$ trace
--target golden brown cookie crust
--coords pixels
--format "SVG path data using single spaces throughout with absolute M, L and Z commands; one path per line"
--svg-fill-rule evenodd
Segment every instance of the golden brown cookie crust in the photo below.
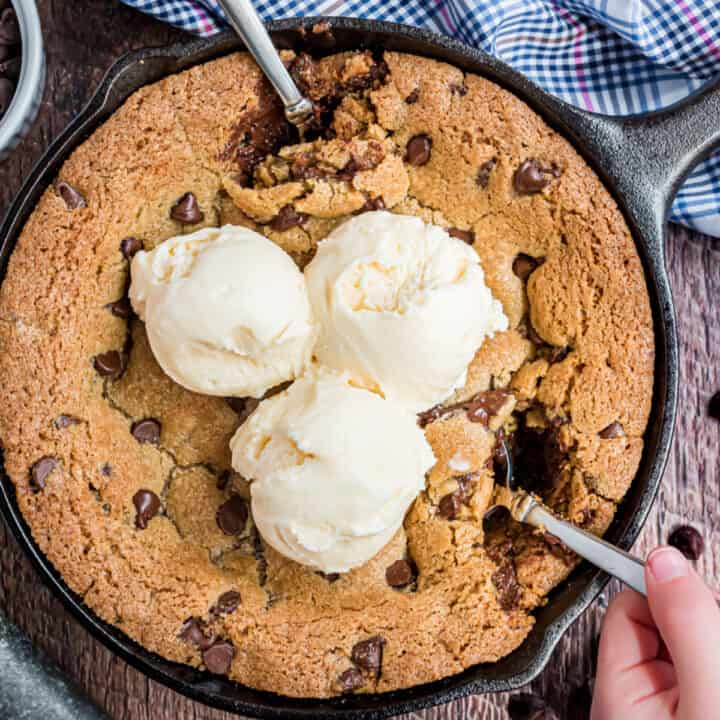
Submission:
M 569 572 L 576 559 L 552 540 L 500 518 L 483 530 L 482 519 L 495 491 L 492 455 L 500 431 L 525 451 L 520 467 L 555 509 L 593 532 L 604 533 L 637 470 L 652 397 L 654 357 L 652 320 L 642 267 L 626 225 L 609 193 L 573 149 L 517 98 L 488 81 L 439 62 L 409 55 L 354 53 L 322 60 L 286 57 L 334 135 L 295 148 L 270 90 L 248 55 L 233 54 L 141 89 L 66 161 L 59 178 L 80 192 L 84 201 L 71 208 L 53 187 L 48 189 L 22 233 L 0 292 L 0 430 L 6 467 L 36 542 L 68 583 L 97 614 L 149 649 L 170 659 L 223 672 L 244 685 L 294 696 L 322 697 L 349 691 L 385 691 L 427 682 L 506 655 L 520 644 L 533 626 L 532 610 Z M 141 322 L 108 309 L 126 290 L 129 264 L 119 248 L 125 238 L 138 238 L 148 250 L 171 236 L 226 222 L 245 224 L 264 233 L 304 264 L 320 239 L 349 214 L 384 207 L 451 228 L 476 248 L 492 291 L 502 302 L 511 327 L 482 346 L 470 369 L 466 386 L 427 419 L 426 433 L 439 460 L 396 538 L 365 566 L 338 578 L 322 576 L 264 547 L 241 503 L 248 487 L 230 472 L 229 438 L 251 407 L 189 393 L 168 379 L 153 360 Z M 257 126 L 276 127 L 278 135 L 259 151 L 252 148 Z M 180 223 L 170 211 L 189 191 L 197 203 Z M 399 562 L 408 583 L 392 588 L 386 569 Z M 508 395 L 498 406 L 481 393 L 502 388 Z M 339 86 L 346 96 L 326 100 Z

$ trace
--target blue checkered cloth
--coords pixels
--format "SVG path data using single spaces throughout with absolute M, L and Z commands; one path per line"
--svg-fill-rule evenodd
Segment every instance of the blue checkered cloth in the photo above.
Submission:
M 608 114 L 633 114 L 651 111 L 667 106 L 691 93 L 720 72 L 720 0 L 255 0 L 256 7 L 265 20 L 291 17 L 344 15 L 392 21 L 426 28 L 455 37 L 462 42 L 494 54 L 558 97 L 588 110 Z M 720 152 L 694 169 L 677 196 L 672 209 L 672 220 L 720 238 Z M 209 36 L 225 28 L 224 16 L 215 0 L 122 0 L 127 4 L 192 33 Z

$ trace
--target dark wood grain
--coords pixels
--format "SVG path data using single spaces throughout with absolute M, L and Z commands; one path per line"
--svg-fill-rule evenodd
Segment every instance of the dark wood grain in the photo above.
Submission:
M 720 241 L 675 228 L 670 232 L 668 258 L 677 305 L 682 355 L 682 373 L 678 427 L 673 452 L 657 504 L 635 549 L 640 555 L 664 540 L 676 524 L 689 521 L 703 532 L 708 550 L 698 567 L 708 580 L 717 576 L 720 559 L 720 470 L 718 464 L 720 424 L 707 418 L 706 406 L 711 393 L 720 388 L 720 316 L 716 304 L 720 296 Z M 45 587 L 4 526 L 0 522 L 0 607 L 114 718 L 126 720 L 228 720 L 232 716 L 203 707 L 151 681 L 108 652 L 72 619 Z M 107 0 L 40 0 L 39 5 L 45 31 L 48 59 L 48 84 L 40 116 L 33 132 L 0 170 L 0 209 L 5 209 L 28 171 L 52 139 L 87 100 L 108 67 L 125 51 L 144 46 L 165 44 L 183 38 L 183 34 Z M 617 589 L 614 583 L 562 640 L 545 672 L 527 689 L 545 697 L 559 719 L 582 720 L 584 713 L 571 712 L 567 705 L 572 689 L 585 683 L 593 672 L 593 645 L 608 598 Z M 507 720 L 507 695 L 473 697 L 411 716 L 422 720 L 448 720 L 452 719 Z

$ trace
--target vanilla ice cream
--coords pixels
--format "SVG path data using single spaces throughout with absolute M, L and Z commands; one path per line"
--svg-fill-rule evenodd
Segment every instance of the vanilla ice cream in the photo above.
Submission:
M 150 252 L 138 252 L 132 260 L 130 297 L 133 308 L 145 323 L 151 348 L 160 366 L 174 380 L 190 390 L 208 395 L 261 397 L 270 387 L 299 376 L 309 362 L 316 332 L 303 276 L 291 258 L 280 248 L 262 235 L 244 227 L 226 226 L 218 229 L 210 228 L 167 240 Z
M 352 385 L 349 376 L 322 370 L 307 373 L 287 390 L 262 402 L 231 440 L 233 468 L 251 481 L 252 513 L 262 537 L 281 554 L 324 572 L 344 572 L 371 559 L 397 531 L 411 502 L 424 487 L 425 474 L 436 460 L 412 413 L 374 393 Z
M 314 354 L 320 363 L 339 370 L 348 370 L 357 381 L 381 391 L 384 396 L 416 412 L 426 409 L 444 400 L 465 383 L 468 365 L 485 338 L 509 326 L 500 302 L 494 298 L 485 283 L 478 256 L 472 248 L 437 226 L 427 224 L 418 218 L 383 212 L 367 212 L 342 224 L 319 244 L 317 254 L 305 271 L 312 306 L 321 328 Z

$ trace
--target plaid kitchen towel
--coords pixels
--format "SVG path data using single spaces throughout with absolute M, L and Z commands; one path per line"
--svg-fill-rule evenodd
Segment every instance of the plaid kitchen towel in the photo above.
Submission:
M 687 95 L 720 72 L 720 0 L 253 0 L 264 20 L 292 17 L 342 15 L 392 21 L 422 27 L 452 36 L 463 42 L 496 55 L 555 95 L 587 110 L 609 114 L 640 113 L 662 108 Z M 720 152 L 696 168 L 677 195 L 672 211 L 672 220 L 720 238 Z M 127 4 L 195 34 L 209 36 L 225 28 L 223 15 L 215 0 L 122 0 Z

